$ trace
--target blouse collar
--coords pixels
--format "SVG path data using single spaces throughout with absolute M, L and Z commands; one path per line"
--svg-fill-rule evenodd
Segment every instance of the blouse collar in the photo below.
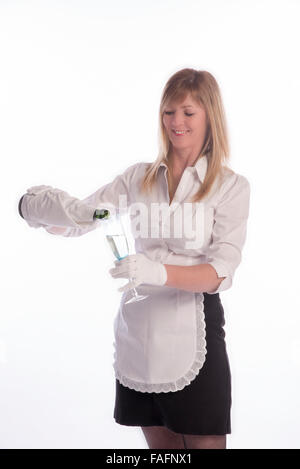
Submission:
M 194 166 L 188 166 L 184 169 L 189 168 L 193 171 L 197 170 L 196 171 L 201 182 L 203 183 L 206 174 L 208 162 L 207 161 L 207 157 L 208 156 L 204 155 L 202 157 L 198 159 L 198 160 Z M 167 165 L 163 162 L 161 162 L 159 166 L 159 167 L 163 167 L 167 168 Z

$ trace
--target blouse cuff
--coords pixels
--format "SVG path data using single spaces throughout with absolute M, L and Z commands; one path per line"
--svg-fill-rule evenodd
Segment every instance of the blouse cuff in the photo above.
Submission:
M 219 278 L 224 277 L 225 277 L 220 284 L 217 289 L 216 289 L 212 292 L 206 292 L 209 294 L 214 294 L 226 290 L 230 288 L 232 284 L 232 278 L 226 267 L 222 262 L 215 260 L 207 263 L 210 265 L 214 268 Z

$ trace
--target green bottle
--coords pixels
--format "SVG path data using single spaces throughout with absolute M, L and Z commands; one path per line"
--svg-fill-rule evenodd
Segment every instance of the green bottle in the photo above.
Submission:
M 106 219 L 110 217 L 110 213 L 109 210 L 105 209 L 96 209 L 93 216 L 93 219 Z

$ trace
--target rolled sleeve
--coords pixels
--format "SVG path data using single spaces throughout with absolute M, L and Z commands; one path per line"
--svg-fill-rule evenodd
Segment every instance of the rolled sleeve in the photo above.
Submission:
M 212 241 L 207 254 L 207 263 L 213 266 L 219 278 L 224 277 L 218 288 L 212 292 L 207 293 L 214 294 L 228 289 L 231 287 L 235 271 L 240 263 L 242 258 L 242 250 L 246 240 L 247 224 L 249 214 L 250 192 L 250 185 L 247 179 L 243 176 L 235 173 L 225 188 L 218 204 L 215 209 L 215 214 L 212 235 Z

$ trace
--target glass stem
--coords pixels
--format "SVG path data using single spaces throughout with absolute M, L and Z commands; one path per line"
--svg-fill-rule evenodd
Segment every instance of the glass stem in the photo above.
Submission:
M 137 298 L 138 296 L 138 294 L 134 286 L 131 290 L 133 291 L 135 297 Z M 130 280 L 133 281 L 132 277 Z

